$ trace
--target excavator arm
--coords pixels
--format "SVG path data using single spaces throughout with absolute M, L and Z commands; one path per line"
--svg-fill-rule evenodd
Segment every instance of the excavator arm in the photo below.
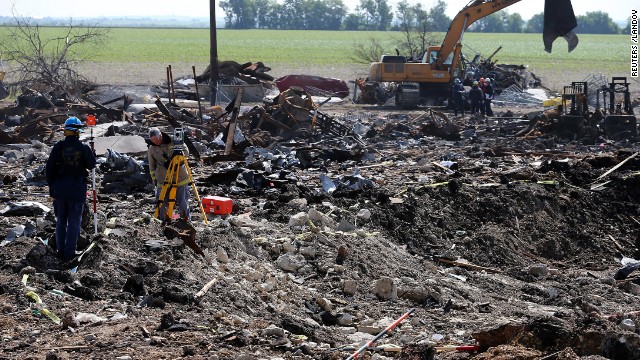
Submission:
M 443 69 L 445 62 L 451 53 L 457 52 L 466 29 L 478 20 L 521 1 L 522 0 L 473 0 L 456 15 L 451 23 L 440 48 L 440 52 L 437 61 L 431 64 L 436 69 Z M 551 43 L 559 36 L 564 36 L 569 43 L 569 52 L 577 46 L 578 40 L 574 33 L 571 30 L 576 27 L 576 20 L 570 0 L 545 0 L 544 25 L 543 38 L 546 52 L 551 52 Z

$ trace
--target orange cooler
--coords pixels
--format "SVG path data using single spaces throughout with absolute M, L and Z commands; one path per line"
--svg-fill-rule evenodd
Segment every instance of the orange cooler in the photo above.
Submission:
M 202 202 L 204 209 L 206 213 L 210 213 L 218 215 L 226 215 L 232 212 L 233 201 L 229 198 L 217 196 L 206 196 L 202 198 Z

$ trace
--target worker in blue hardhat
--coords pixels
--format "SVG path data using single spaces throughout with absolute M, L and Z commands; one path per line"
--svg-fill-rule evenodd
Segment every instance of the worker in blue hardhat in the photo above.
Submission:
M 454 115 L 457 116 L 459 110 L 461 113 L 461 115 L 464 115 L 464 108 L 463 95 L 465 91 L 464 87 L 459 79 L 456 78 L 453 85 L 451 89 L 452 95 L 451 93 L 452 105 L 454 111 Z
M 65 138 L 54 145 L 46 163 L 46 176 L 49 187 L 49 194 L 53 199 L 54 213 L 56 217 L 56 247 L 59 258 L 64 261 L 69 261 L 75 257 L 76 245 L 80 232 L 82 216 L 86 199 L 88 170 L 93 169 L 96 164 L 95 154 L 89 146 L 80 141 L 79 136 L 83 126 L 82 122 L 77 117 L 69 117 L 64 124 L 64 134 Z

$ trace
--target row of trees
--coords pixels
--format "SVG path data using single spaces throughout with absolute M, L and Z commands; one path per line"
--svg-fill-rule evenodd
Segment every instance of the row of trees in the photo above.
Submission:
M 399 1 L 394 10 L 387 0 L 360 0 L 354 12 L 349 12 L 342 0 L 284 0 L 280 3 L 276 0 L 221 0 L 219 4 L 225 14 L 225 27 L 235 29 L 288 29 L 297 30 L 301 29 L 312 30 L 401 30 L 409 12 L 417 15 L 411 16 L 425 17 L 424 23 L 428 25 L 431 32 L 446 31 L 451 21 L 446 15 L 447 3 L 442 0 L 437 0 L 431 9 L 423 8 L 421 4 L 409 4 L 407 0 Z M 518 13 L 510 14 L 504 10 L 481 19 L 472 26 L 470 31 L 487 32 L 528 32 L 537 33 L 542 32 L 543 22 L 543 13 L 536 14 L 529 21 L 525 21 Z M 621 29 L 605 12 L 597 11 L 578 16 L 578 33 L 598 33 L 607 34 L 628 33 L 630 26 L 630 20 L 626 28 Z

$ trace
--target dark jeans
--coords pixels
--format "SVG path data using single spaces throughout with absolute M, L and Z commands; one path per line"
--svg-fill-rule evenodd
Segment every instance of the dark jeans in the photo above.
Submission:
M 463 99 L 461 98 L 455 98 L 453 104 L 454 109 L 454 113 L 456 116 L 459 110 L 463 116 L 464 114 L 464 106 Z
M 494 115 L 492 110 L 491 107 L 491 101 L 490 99 L 486 99 L 485 102 L 485 112 L 487 116 L 492 116 Z
M 54 202 L 54 211 L 56 218 L 56 246 L 58 255 L 62 260 L 67 261 L 75 257 L 76 244 L 80 233 L 81 223 L 84 206 L 84 201 L 72 201 L 56 199 Z
M 485 113 L 484 105 L 481 99 L 477 101 L 473 101 L 471 107 L 471 112 L 474 114 L 476 114 L 480 112 L 483 116 Z

